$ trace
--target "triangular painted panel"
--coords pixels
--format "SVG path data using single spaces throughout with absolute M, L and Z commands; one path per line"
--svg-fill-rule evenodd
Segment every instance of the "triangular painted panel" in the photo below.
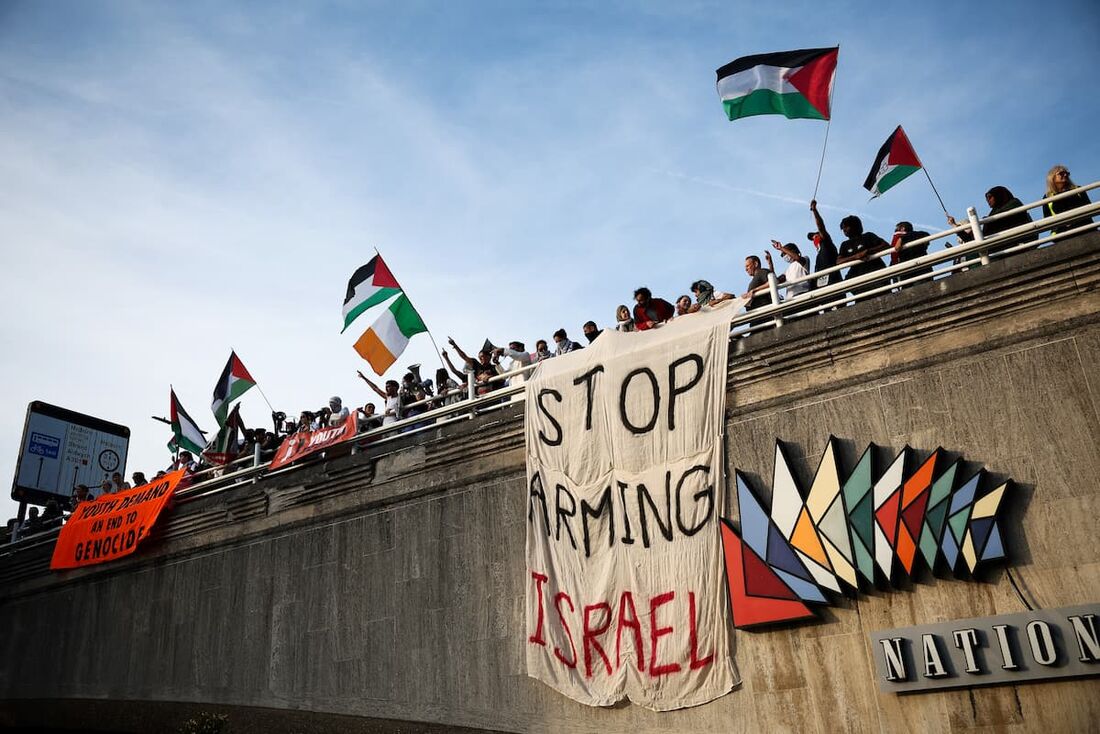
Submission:
M 738 500 L 738 506 L 742 536 L 746 543 L 759 555 L 764 556 L 767 551 L 767 538 L 770 522 L 767 514 L 755 495 L 749 488 L 741 472 L 735 472 Z
M 748 558 L 753 558 L 756 564 L 751 566 L 762 574 L 770 574 L 770 570 L 739 537 L 727 521 L 722 521 L 721 527 L 731 611 L 735 627 L 742 628 L 763 624 L 794 621 L 814 617 L 812 611 L 801 602 L 793 599 L 775 599 L 751 596 L 746 590 L 745 567 L 752 563 Z
M 869 492 L 851 511 L 850 520 L 850 525 L 855 537 L 862 541 L 869 549 L 873 541 L 873 527 L 874 523 L 872 506 L 873 498 Z
M 845 513 L 841 496 L 837 495 L 832 506 L 826 511 L 823 519 L 819 523 L 818 528 L 821 534 L 834 545 L 850 565 L 853 559 L 847 521 L 847 517 Z M 833 566 L 837 565 L 834 560 Z
M 790 538 L 803 508 L 804 502 L 800 494 L 786 455 L 780 442 L 776 441 L 773 470 L 771 513 L 772 520 L 786 538 Z
M 998 524 L 994 523 L 987 543 L 980 557 L 980 561 L 984 562 L 1004 558 L 1006 557 L 1001 535 Z
M 835 438 L 830 435 L 806 499 L 806 505 L 815 523 L 820 523 L 840 495 L 841 488 L 839 468 L 837 464 L 835 442 Z
M 803 509 L 794 529 L 791 539 L 792 545 L 811 559 L 827 569 L 830 565 L 824 548 L 821 543 L 817 530 L 814 526 L 808 510 Z
M 773 571 L 798 595 L 801 600 L 813 603 L 828 603 L 828 600 L 818 586 L 809 581 L 805 580 L 781 570 L 773 567 Z
M 874 444 L 870 444 L 858 462 L 855 468 L 844 483 L 843 488 L 845 503 L 848 508 L 853 508 L 864 496 L 870 492 L 873 484 L 873 454 Z
M 768 544 L 766 560 L 773 568 L 784 570 L 808 581 L 812 579 L 793 549 L 774 525 L 769 530 Z

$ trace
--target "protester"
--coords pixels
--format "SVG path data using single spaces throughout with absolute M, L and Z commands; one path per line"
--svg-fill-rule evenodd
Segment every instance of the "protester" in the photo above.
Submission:
M 132 483 L 134 487 L 142 486 L 148 483 L 148 480 L 143 472 L 134 472 L 132 475 Z
M 112 494 L 116 491 L 113 485 L 109 479 L 104 479 L 100 486 L 100 495 L 108 494 Z
M 476 387 L 476 394 L 481 395 L 504 386 L 500 381 L 493 382 L 489 381 L 501 373 L 498 362 L 494 360 L 493 352 L 483 349 L 478 352 L 478 356 L 476 360 L 472 358 L 457 345 L 453 338 L 448 338 L 448 341 L 465 364 L 464 371 L 473 374 Z M 442 355 L 451 369 L 459 378 L 463 376 L 452 364 L 446 351 Z
M 450 377 L 444 368 L 437 368 L 435 382 L 436 386 L 436 399 L 434 403 L 435 407 L 439 407 L 453 404 L 462 400 L 463 396 L 462 391 L 465 388 Z
M 906 221 L 897 222 L 891 244 L 893 249 L 890 264 L 894 265 L 914 260 L 927 255 L 929 243 L 927 242 L 912 246 L 908 243 L 929 237 L 929 233 L 922 231 L 914 231 L 912 223 Z M 930 265 L 905 273 L 906 279 L 930 273 L 934 270 Z
M 553 356 L 560 356 L 576 350 L 583 349 L 581 345 L 569 339 L 564 329 L 559 329 L 552 335 L 557 347 Z
M 715 290 L 713 285 L 706 280 L 700 279 L 695 281 L 691 284 L 690 289 L 696 300 L 693 310 L 698 310 L 708 307 L 713 307 L 720 303 L 724 302 L 733 298 L 732 294 L 727 293 Z
M 768 287 L 768 277 L 773 271 L 762 267 L 759 257 L 752 255 L 745 258 L 745 271 L 750 277 L 750 281 L 742 298 L 750 299 L 745 309 L 749 311 L 772 304 L 772 300 Z
M 260 447 L 261 457 L 267 456 L 273 454 L 278 448 L 280 441 L 276 434 L 270 432 L 263 428 L 257 428 L 255 431 L 255 439 L 256 445 Z
M 624 304 L 620 304 L 616 310 L 616 318 L 617 324 L 616 329 L 621 332 L 632 332 L 636 330 L 634 321 L 629 308 Z
M 675 306 L 675 311 L 674 318 L 694 313 L 699 308 L 693 304 L 689 295 L 682 295 L 676 299 Z
M 376 414 L 376 407 L 374 403 L 367 403 L 364 407 L 358 410 L 357 415 L 357 432 L 361 432 L 377 428 L 382 425 L 382 417 Z
M 1029 211 L 1022 210 L 995 220 L 982 222 L 980 229 L 983 239 L 988 239 L 1011 229 L 1025 225 L 1033 221 Z M 995 186 L 985 193 L 986 203 L 992 208 L 986 218 L 1002 214 L 1022 207 L 1022 203 L 1004 186 Z M 1021 243 L 1038 239 L 1038 232 L 1030 232 L 998 244 L 987 251 L 991 253 L 1000 252 Z M 968 242 L 973 240 L 973 235 L 969 230 L 958 234 L 960 241 Z M 953 228 L 960 225 L 951 215 L 947 215 L 947 221 Z
M 131 485 L 125 481 L 121 473 L 116 471 L 112 474 L 111 479 L 113 490 L 115 492 L 131 489 Z
M 361 371 L 357 371 L 358 376 L 384 401 L 384 412 L 382 418 L 382 426 L 398 421 L 401 411 L 401 400 L 399 396 L 399 384 L 394 380 L 386 380 L 384 390 L 367 378 Z
M 889 249 L 889 244 L 873 232 L 864 232 L 861 220 L 856 215 L 850 215 L 841 220 L 840 227 L 846 239 L 841 245 L 837 260 L 838 265 L 849 265 L 844 281 L 850 280 L 886 268 L 885 264 L 881 258 L 883 251 Z M 867 291 L 870 287 L 862 286 L 849 291 L 853 295 Z
M 599 329 L 594 321 L 589 320 L 582 327 L 584 334 L 589 343 L 593 343 L 602 331 Z
M 172 470 L 186 469 L 189 474 L 200 470 L 200 465 L 194 458 L 190 451 L 182 450 L 178 455 L 171 465 Z
M 63 514 L 59 504 L 56 500 L 52 499 L 47 501 L 44 511 L 41 516 L 40 521 L 42 529 L 48 529 L 55 526 L 60 525 L 63 518 Z
M 300 413 L 297 426 L 297 432 L 306 432 L 311 431 L 316 418 L 312 412 L 307 410 Z
M 772 247 L 782 253 L 782 257 L 787 261 L 788 266 L 784 273 L 777 277 L 777 283 L 795 283 L 784 290 L 785 297 L 789 299 L 809 291 L 811 287 L 811 280 L 801 280 L 808 277 L 809 259 L 801 254 L 800 249 L 793 243 L 783 244 L 776 240 L 771 240 Z M 774 266 L 770 252 L 765 251 L 765 257 L 769 268 L 774 272 Z
M 39 516 L 39 508 L 32 506 L 29 510 L 28 516 L 19 527 L 18 536 L 22 537 L 39 531 L 41 527 L 41 522 Z
M 336 427 L 342 425 L 347 419 L 350 413 L 347 407 L 343 406 L 342 399 L 338 396 L 332 396 L 329 400 L 329 405 L 330 415 L 328 423 L 329 427 Z
M 506 381 L 509 386 L 521 385 L 525 382 L 528 373 L 521 371 L 532 364 L 531 354 L 527 352 L 524 343 L 514 340 L 509 343 L 508 348 L 497 348 L 497 358 L 503 356 L 508 357 L 510 361 L 504 374 L 515 373 Z M 521 392 L 512 397 L 514 401 L 520 399 Z
M 1045 199 L 1078 187 L 1070 178 L 1070 173 L 1063 164 L 1052 166 L 1046 177 Z M 1044 217 L 1050 217 L 1080 207 L 1088 206 L 1091 202 L 1087 192 L 1083 191 L 1054 201 L 1047 201 L 1043 208 Z M 1060 224 L 1052 229 L 1053 233 L 1058 234 L 1093 221 L 1093 217 L 1084 217 Z
M 634 291 L 635 306 L 633 312 L 635 330 L 647 330 L 655 327 L 673 318 L 675 311 L 673 305 L 661 298 L 654 298 L 648 288 L 643 286 Z
M 74 511 L 81 502 L 90 501 L 92 498 L 88 487 L 83 484 L 78 484 L 75 488 L 73 494 L 70 499 L 70 511 Z
M 547 341 L 541 339 L 536 341 L 536 350 L 533 361 L 540 362 L 555 356 L 549 350 Z
M 814 271 L 818 272 L 832 267 L 837 264 L 838 253 L 835 244 L 827 231 L 823 220 L 818 210 L 816 200 L 811 200 L 810 207 L 817 230 L 806 235 L 813 244 L 816 251 Z M 827 276 L 823 276 L 814 280 L 814 287 L 819 288 L 842 282 L 840 271 L 834 271 Z

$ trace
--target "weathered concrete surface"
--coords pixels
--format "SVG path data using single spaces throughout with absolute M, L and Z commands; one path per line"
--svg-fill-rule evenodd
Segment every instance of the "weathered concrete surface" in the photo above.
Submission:
M 924 578 L 904 589 L 867 594 L 829 609 L 818 624 L 736 635 L 736 656 L 744 687 L 704 707 L 659 714 L 631 706 L 597 710 L 574 703 L 525 676 L 523 608 L 525 505 L 521 411 L 511 408 L 432 435 L 179 505 L 141 556 L 97 569 L 48 574 L 48 547 L 0 561 L 1 696 L 13 716 L 18 699 L 172 701 L 299 710 L 517 731 L 1087 731 L 1100 719 L 1096 680 L 977 689 L 900 697 L 877 692 L 866 632 L 883 628 L 1020 611 L 1025 607 L 1002 569 L 981 582 Z M 780 437 L 807 458 L 800 471 L 808 478 L 830 433 L 843 439 L 846 465 L 870 441 L 891 455 L 907 443 L 923 455 L 940 445 L 1017 482 L 1005 523 L 1014 577 L 1034 605 L 1054 607 L 1096 601 L 1100 584 L 1100 548 L 1094 533 L 1100 509 L 1100 238 L 1094 235 L 739 341 L 731 357 L 727 431 L 729 463 L 769 484 L 774 440 Z

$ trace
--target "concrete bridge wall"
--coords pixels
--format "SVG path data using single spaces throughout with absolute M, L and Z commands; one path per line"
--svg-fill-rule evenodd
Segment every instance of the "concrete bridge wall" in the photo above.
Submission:
M 377 451 L 337 460 L 178 505 L 139 556 L 98 568 L 50 574 L 47 546 L 0 560 L 0 722 L 65 723 L 103 709 L 105 698 L 121 709 L 151 702 L 195 703 L 243 712 L 250 707 L 532 732 L 644 732 L 1089 730 L 1100 718 L 1096 679 L 899 696 L 877 692 L 867 632 L 907 625 L 1022 611 L 1023 603 L 1002 569 L 982 582 L 926 577 L 903 589 L 865 594 L 826 610 L 820 623 L 735 636 L 743 687 L 706 706 L 660 714 L 629 705 L 597 710 L 572 702 L 525 675 L 523 605 L 525 510 L 522 408 L 515 407 Z M 1096 602 L 1100 585 L 1100 486 L 1100 235 L 1092 235 L 738 341 L 731 355 L 727 434 L 729 463 L 769 486 L 774 439 L 790 441 L 808 479 L 830 433 L 841 438 L 847 468 L 870 441 L 891 455 L 907 443 L 923 455 L 940 445 L 1018 483 L 1003 526 L 1021 594 L 1039 607 Z M 28 699 L 65 702 L 27 706 Z

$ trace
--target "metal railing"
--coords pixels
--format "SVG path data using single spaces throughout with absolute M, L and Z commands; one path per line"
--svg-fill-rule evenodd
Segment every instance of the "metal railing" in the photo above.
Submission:
M 1098 223 L 1088 221 L 1056 234 L 1051 230 L 1079 219 L 1087 219 L 1100 215 L 1100 202 L 1035 220 L 984 239 L 981 226 L 1100 186 L 1100 181 L 980 220 L 971 206 L 965 223 L 906 244 L 902 249 L 912 249 L 966 233 L 972 240 L 831 285 L 815 288 L 783 301 L 779 290 L 788 290 L 806 282 L 813 283 L 850 267 L 848 263 L 817 271 L 805 277 L 778 283 L 774 273 L 770 273 L 768 287 L 772 303 L 731 317 L 731 339 L 762 329 L 780 328 L 786 319 L 811 316 L 837 307 L 894 291 L 898 288 L 989 263 L 991 257 L 1000 258 L 1098 228 Z M 538 363 L 505 372 L 479 383 L 472 372 L 467 372 L 466 386 L 402 406 L 403 410 L 438 403 L 441 397 L 465 392 L 465 399 L 357 433 L 355 437 L 302 460 L 271 471 L 269 461 L 262 461 L 260 452 L 237 459 L 224 466 L 207 467 L 192 474 L 189 486 L 176 492 L 176 502 L 181 504 L 257 481 L 262 477 L 290 473 L 320 461 L 369 449 L 374 450 L 410 436 L 496 411 L 524 398 L 523 384 L 506 384 L 537 369 Z M 0 555 L 53 542 L 57 529 L 24 537 L 0 548 Z M 1050 234 L 1011 245 L 1014 240 L 1045 231 Z M 476 391 L 487 384 L 499 386 L 480 396 Z M 890 247 L 870 256 L 878 258 L 894 250 Z

